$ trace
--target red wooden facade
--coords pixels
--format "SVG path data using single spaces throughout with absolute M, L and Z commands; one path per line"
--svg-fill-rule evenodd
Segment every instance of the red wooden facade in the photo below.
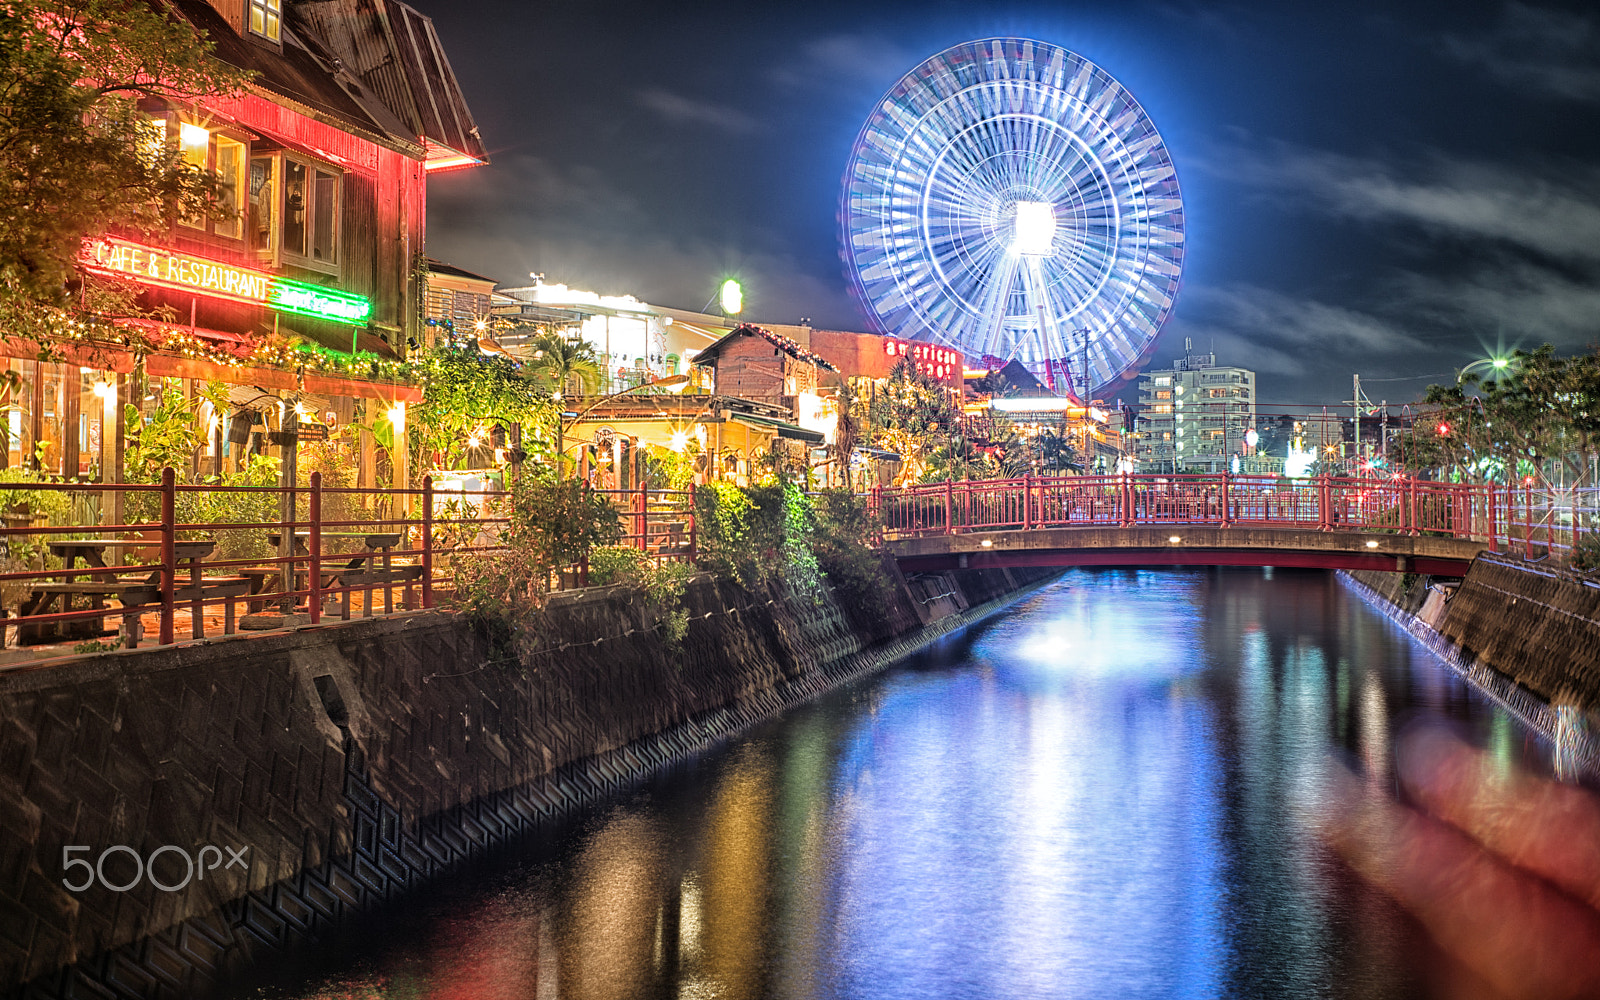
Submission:
M 195 168 L 217 173 L 227 191 L 221 219 L 177 221 L 166 233 L 123 234 L 122 255 L 109 270 L 129 276 L 129 260 L 146 261 L 142 305 L 164 310 L 166 323 L 134 325 L 143 332 L 188 332 L 241 359 L 273 335 L 296 336 L 327 349 L 397 358 L 420 340 L 427 171 L 487 162 L 480 139 L 428 18 L 394 0 L 145 0 L 205 34 L 219 59 L 254 74 L 244 93 L 180 104 L 142 101 L 154 129 Z M 165 379 L 176 379 L 190 397 L 205 379 L 234 384 L 227 414 L 204 412 L 215 427 L 205 449 L 221 469 L 226 426 L 280 409 L 261 399 L 294 394 L 331 421 L 372 423 L 364 399 L 387 407 L 417 398 L 413 388 L 245 364 L 234 366 L 157 353 L 135 374 L 132 357 L 115 349 L 68 350 L 66 363 L 39 362 L 34 346 L 0 339 L 0 360 L 22 380 L 3 428 L 9 442 L 0 449 L 0 464 L 26 464 L 68 476 L 120 477 L 122 406 L 150 406 Z M 180 281 L 158 279 L 158 265 L 183 268 Z M 371 444 L 362 441 L 364 474 Z M 228 279 L 208 285 L 206 273 Z

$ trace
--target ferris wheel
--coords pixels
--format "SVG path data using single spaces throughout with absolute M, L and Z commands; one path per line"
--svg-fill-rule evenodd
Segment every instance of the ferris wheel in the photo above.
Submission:
M 1080 393 L 1132 377 L 1146 358 L 1175 301 L 1184 257 L 1184 215 L 1175 168 L 1161 137 L 1135 98 L 1100 67 L 1057 45 L 1019 38 L 992 38 L 959 44 L 924 61 L 890 88 L 860 132 L 847 169 L 841 211 L 842 253 L 859 299 L 884 333 L 956 347 L 974 364 L 979 358 L 1016 359 L 1047 378 L 1070 370 Z

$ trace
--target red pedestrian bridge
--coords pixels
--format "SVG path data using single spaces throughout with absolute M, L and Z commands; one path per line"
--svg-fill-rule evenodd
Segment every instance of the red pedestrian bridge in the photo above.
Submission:
M 1322 477 L 1298 479 L 1223 474 L 1026 477 L 1019 479 L 951 482 L 875 491 L 872 499 L 884 525 L 884 545 L 907 571 L 1034 566 L 1265 566 L 1379 570 L 1461 576 L 1478 552 L 1494 550 L 1498 526 L 1507 522 L 1507 493 L 1488 486 L 1429 482 L 1411 479 Z

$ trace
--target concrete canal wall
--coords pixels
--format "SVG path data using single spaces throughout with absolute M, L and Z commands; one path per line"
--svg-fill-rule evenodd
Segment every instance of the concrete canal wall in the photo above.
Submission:
M 0 993 L 33 996 L 196 996 L 286 945 L 327 934 L 472 856 L 559 817 L 851 678 L 865 675 L 1002 606 L 1053 574 L 1054 570 L 957 572 L 901 578 L 884 606 L 843 608 L 830 594 L 811 599 L 752 593 L 705 576 L 692 581 L 683 600 L 692 621 L 681 645 L 663 642 L 654 615 L 623 591 L 598 590 L 555 597 L 539 625 L 540 650 L 518 659 L 457 616 L 429 612 L 150 650 L 109 653 L 0 676 Z
M 1425 578 L 1392 573 L 1351 571 L 1348 576 L 1406 616 L 1434 632 L 1450 659 L 1461 664 L 1491 669 L 1550 704 L 1572 706 L 1592 715 L 1600 711 L 1600 581 L 1561 569 L 1545 567 L 1504 556 L 1484 554 L 1475 559 L 1460 585 L 1452 591 L 1430 590 Z

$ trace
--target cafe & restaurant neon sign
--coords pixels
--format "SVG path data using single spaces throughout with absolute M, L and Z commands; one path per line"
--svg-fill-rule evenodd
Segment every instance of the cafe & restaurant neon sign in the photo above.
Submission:
M 372 312 L 369 298 L 358 295 L 287 279 L 266 272 L 167 249 L 152 247 L 119 238 L 104 237 L 85 241 L 82 262 L 88 271 L 128 278 L 149 285 L 264 306 L 282 312 L 294 313 L 319 319 L 357 325 L 365 323 Z

